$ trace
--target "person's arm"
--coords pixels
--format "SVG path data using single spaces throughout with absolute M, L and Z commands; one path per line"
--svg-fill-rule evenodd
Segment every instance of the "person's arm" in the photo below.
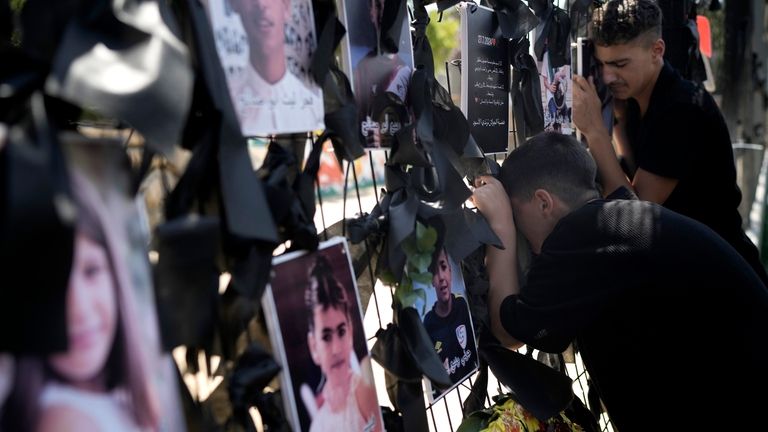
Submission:
M 614 98 L 612 102 L 613 108 L 613 115 L 615 120 L 612 137 L 617 155 L 624 160 L 631 172 L 634 172 L 637 168 L 635 156 L 632 152 L 629 142 L 627 127 L 627 101 Z
M 489 289 L 488 300 L 491 329 L 495 337 L 506 347 L 512 349 L 519 348 L 523 344 L 510 335 L 504 328 L 500 314 L 501 304 L 508 296 L 518 294 L 519 290 L 517 269 L 516 232 L 509 198 L 500 182 L 492 177 L 483 176 L 477 178 L 478 186 L 475 190 L 472 198 L 476 206 L 486 219 L 492 229 L 503 243 L 504 251 L 489 245 L 486 249 L 486 266 L 489 277 Z
M 603 189 L 606 196 L 622 186 L 633 191 L 642 200 L 663 204 L 677 185 L 678 179 L 658 175 L 640 168 L 636 173 L 631 183 L 619 165 L 616 152 L 611 142 L 611 137 L 602 121 L 601 110 L 601 104 L 594 84 L 591 78 L 588 82 L 582 76 L 574 75 L 573 97 L 574 109 L 574 122 L 587 139 L 590 151 L 596 163 L 603 182 Z M 625 120 L 621 119 L 617 133 L 619 137 L 618 145 L 622 152 L 628 151 L 628 143 L 626 139 Z
M 621 168 L 611 142 L 611 138 L 602 120 L 602 110 L 595 86 L 591 79 L 589 81 L 578 75 L 573 75 L 573 120 L 575 125 L 587 139 L 590 151 L 596 163 L 602 179 L 604 191 L 606 195 L 622 186 L 632 189 L 632 185 Z

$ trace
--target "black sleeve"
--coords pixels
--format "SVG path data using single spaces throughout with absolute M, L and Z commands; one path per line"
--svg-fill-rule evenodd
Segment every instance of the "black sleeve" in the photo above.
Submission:
M 502 303 L 500 312 L 502 325 L 506 331 L 516 339 L 532 347 L 546 352 L 559 353 L 564 351 L 576 335 L 568 331 L 567 326 L 557 323 L 546 317 L 546 314 L 536 310 L 528 305 L 517 295 L 509 295 Z
M 632 285 L 625 273 L 627 258 L 620 248 L 602 247 L 587 243 L 580 239 L 569 239 L 556 245 L 550 243 L 545 251 L 535 259 L 528 274 L 527 283 L 521 287 L 520 294 L 507 297 L 502 303 L 500 313 L 502 325 L 510 335 L 534 348 L 548 352 L 562 352 L 581 331 L 592 324 L 606 309 L 615 306 L 618 298 Z M 571 232 L 567 236 L 596 235 L 595 231 L 585 230 L 590 233 Z
M 653 124 L 648 125 L 647 138 L 643 143 L 639 154 L 638 167 L 652 173 L 664 177 L 676 179 L 684 178 L 690 169 L 690 165 L 694 159 L 692 155 L 695 150 L 695 143 L 700 141 L 700 131 L 705 128 L 707 120 L 701 109 L 691 104 L 676 103 L 668 108 L 664 114 L 657 115 Z

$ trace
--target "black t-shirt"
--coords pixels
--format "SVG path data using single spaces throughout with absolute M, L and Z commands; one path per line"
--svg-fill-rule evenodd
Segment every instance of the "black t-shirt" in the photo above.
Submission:
M 456 383 L 465 377 L 477 367 L 477 353 L 468 305 L 465 299 L 452 294 L 453 298 L 451 312 L 444 318 L 436 314 L 434 307 L 424 317 L 424 325 L 434 344 L 435 349 L 440 360 L 446 368 L 452 382 Z
M 575 338 L 588 371 L 613 421 L 620 431 L 649 430 L 708 430 L 716 423 L 734 431 L 733 425 L 748 425 L 763 417 L 750 410 L 768 405 L 768 367 L 768 290 L 739 254 L 706 226 L 652 203 L 635 200 L 594 200 L 563 218 L 544 242 L 541 254 L 535 258 L 519 295 L 506 297 L 500 309 L 504 328 L 515 338 L 535 348 L 549 352 L 562 352 Z
M 637 166 L 653 174 L 678 180 L 677 185 L 663 205 L 669 209 L 697 220 L 710 227 L 732 245 L 752 266 L 764 282 L 768 284 L 768 277 L 760 261 L 757 249 L 743 232 L 741 215 L 737 211 L 742 196 L 736 182 L 736 172 L 730 137 L 724 118 L 710 94 L 692 82 L 683 79 L 669 64 L 665 63 L 655 84 L 647 111 L 641 119 L 637 102 L 633 99 L 628 100 L 627 135 Z

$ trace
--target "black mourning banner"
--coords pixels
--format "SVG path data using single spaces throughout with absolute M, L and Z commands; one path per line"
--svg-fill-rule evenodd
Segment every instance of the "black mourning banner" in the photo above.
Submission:
M 503 153 L 507 151 L 509 107 L 508 88 L 510 69 L 507 53 L 508 49 L 508 41 L 503 37 L 496 14 L 490 9 L 472 4 L 466 4 L 460 8 L 462 53 L 461 105 L 469 123 L 471 132 L 477 143 L 484 153 Z

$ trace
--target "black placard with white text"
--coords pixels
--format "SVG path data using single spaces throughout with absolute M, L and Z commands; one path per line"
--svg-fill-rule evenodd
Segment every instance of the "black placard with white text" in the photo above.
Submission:
M 472 135 L 484 153 L 503 153 L 507 151 L 508 141 L 509 96 L 508 92 L 509 78 L 508 42 L 502 35 L 496 15 L 491 9 L 467 3 L 460 8 L 461 20 L 462 66 L 462 110 L 467 117 Z

